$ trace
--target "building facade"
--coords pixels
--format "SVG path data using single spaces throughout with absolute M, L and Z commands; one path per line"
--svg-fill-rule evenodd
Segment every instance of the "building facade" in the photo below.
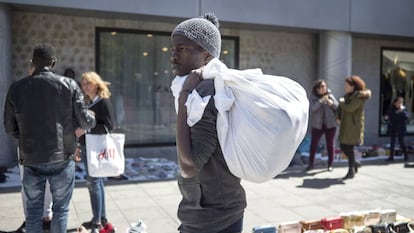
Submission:
M 395 62 L 404 66 L 405 77 L 398 77 L 406 81 L 404 94 L 411 101 L 410 77 L 414 75 L 414 55 L 411 55 L 414 49 L 413 11 L 414 2 L 410 0 L 265 0 L 261 1 L 233 0 L 179 0 L 175 1 L 161 0 L 128 0 L 112 1 L 108 0 L 66 1 L 0 0 L 0 99 L 3 105 L 8 86 L 14 81 L 26 76 L 32 51 L 36 43 L 47 42 L 53 44 L 57 49 L 58 60 L 55 72 L 62 74 L 65 68 L 74 68 L 78 80 L 83 72 L 94 70 L 101 74 L 104 79 L 111 82 L 112 99 L 117 113 L 117 124 L 119 129 L 127 134 L 127 146 L 133 147 L 170 145 L 175 143 L 175 114 L 169 86 L 173 78 L 169 68 L 169 35 L 179 21 L 213 11 L 220 20 L 223 39 L 223 50 L 221 56 L 229 66 L 240 69 L 261 68 L 264 73 L 289 77 L 301 83 L 307 90 L 311 89 L 314 79 L 326 79 L 335 96 L 340 97 L 343 93 L 344 78 L 352 74 L 360 75 L 374 94 L 366 106 L 366 125 L 365 142 L 369 145 L 389 141 L 381 132 L 381 112 L 384 107 L 384 94 L 388 93 L 383 87 L 383 74 L 391 71 L 393 64 L 383 65 L 391 58 L 384 55 L 384 49 L 389 50 L 396 60 L 407 54 L 403 65 L 400 60 Z M 6 135 L 1 125 L 0 135 L 1 153 L 7 156 L 15 153 L 15 145 Z M 391 87 L 391 96 L 399 94 Z

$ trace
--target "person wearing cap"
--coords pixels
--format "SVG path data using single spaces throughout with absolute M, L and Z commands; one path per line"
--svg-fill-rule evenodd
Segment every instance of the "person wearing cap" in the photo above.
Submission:
M 171 88 L 175 98 L 175 105 L 177 113 L 176 140 L 179 169 L 178 183 L 182 198 L 178 208 L 178 217 L 181 223 L 178 229 L 181 233 L 233 233 L 242 232 L 244 210 L 246 206 L 246 193 L 240 183 L 240 178 L 234 176 L 229 170 L 224 159 L 222 149 L 219 144 L 216 126 L 217 122 L 217 110 L 214 103 L 214 79 L 203 80 L 201 71 L 196 69 L 201 68 L 214 58 L 219 58 L 221 47 L 221 36 L 218 28 L 219 24 L 217 18 L 214 14 L 210 13 L 201 17 L 188 19 L 177 25 L 171 34 L 172 44 L 170 59 L 173 72 L 176 76 L 172 83 Z M 193 96 L 209 100 L 201 118 L 192 128 L 187 123 L 187 114 L 186 101 Z
M 49 232 L 58 233 L 63 233 L 67 231 L 67 221 L 70 201 L 73 192 L 75 181 L 75 164 L 73 157 L 76 145 L 75 129 L 79 127 L 87 129 L 95 127 L 95 119 L 92 112 L 88 111 L 84 103 L 84 95 L 74 80 L 53 73 L 53 68 L 57 62 L 55 48 L 49 44 L 39 44 L 33 49 L 32 64 L 34 71 L 30 75 L 12 84 L 8 90 L 4 110 L 4 127 L 7 133 L 18 141 L 19 153 L 19 163 L 24 166 L 22 185 L 28 200 L 26 204 L 27 212 L 25 225 L 27 232 L 42 232 L 42 221 L 43 203 L 46 181 L 49 181 L 53 202 L 53 216 Z

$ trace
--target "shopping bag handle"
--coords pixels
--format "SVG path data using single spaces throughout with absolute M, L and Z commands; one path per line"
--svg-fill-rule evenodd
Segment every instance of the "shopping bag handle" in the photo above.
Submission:
M 113 135 L 109 132 L 108 128 L 104 125 L 105 130 L 108 136 L 109 135 L 114 141 Z
M 107 134 L 111 134 L 110 133 L 107 127 L 104 125 L 104 128 Z

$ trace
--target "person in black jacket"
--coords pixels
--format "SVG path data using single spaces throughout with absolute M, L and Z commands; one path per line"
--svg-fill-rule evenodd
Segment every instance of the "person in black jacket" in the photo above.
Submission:
M 406 147 L 404 140 L 404 137 L 406 132 L 408 116 L 407 115 L 407 111 L 404 105 L 403 106 L 404 101 L 403 97 L 399 96 L 393 100 L 392 104 L 389 108 L 386 116 L 385 114 L 384 119 L 388 121 L 389 128 L 389 132 L 391 137 L 390 154 L 388 159 L 385 160 L 388 162 L 394 160 L 394 155 L 395 143 L 397 137 L 398 141 L 404 155 L 404 161 L 407 162 L 408 158 Z
M 87 72 L 82 74 L 81 83 L 82 89 L 87 97 L 86 100 L 88 104 L 88 108 L 95 113 L 96 121 L 96 126 L 89 131 L 90 134 L 106 134 L 114 128 L 114 112 L 112 104 L 109 98 L 111 94 L 108 88 L 108 83 L 102 80 L 102 79 L 96 72 Z M 82 224 L 85 228 L 92 229 L 92 233 L 96 233 L 108 223 L 106 216 L 105 200 L 104 181 L 104 177 L 91 177 L 87 172 L 86 180 L 86 185 L 89 191 L 93 216 L 91 220 Z M 81 146 L 81 153 L 82 157 L 81 159 L 84 163 L 86 170 L 88 172 L 86 153 L 85 136 L 86 130 L 81 128 L 76 129 L 76 134 L 79 138 L 79 142 Z
M 67 226 L 67 217 L 71 197 L 73 192 L 75 180 L 75 164 L 73 157 L 76 146 L 75 128 L 79 127 L 87 129 L 95 127 L 95 119 L 92 113 L 88 111 L 84 103 L 84 95 L 74 80 L 55 74 L 52 70 L 57 61 L 54 47 L 49 44 L 40 44 L 33 50 L 32 63 L 34 70 L 32 74 L 12 84 L 8 91 L 5 104 L 4 117 L 4 125 L 6 132 L 17 140 L 20 154 L 19 161 L 24 167 L 24 174 L 22 183 L 27 199 L 26 232 L 42 232 L 42 221 L 43 203 L 46 181 L 49 181 L 53 202 L 52 210 L 54 214 L 51 224 L 50 231 L 56 233 L 65 233 Z

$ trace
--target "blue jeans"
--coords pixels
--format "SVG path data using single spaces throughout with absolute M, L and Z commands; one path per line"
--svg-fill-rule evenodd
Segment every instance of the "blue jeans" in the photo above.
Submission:
M 54 163 L 49 163 L 33 165 L 24 165 L 24 174 L 22 182 L 27 199 L 26 232 L 40 233 L 43 232 L 42 227 L 42 221 L 44 201 L 46 181 L 48 179 L 50 186 L 50 190 L 52 194 L 53 204 L 52 210 L 53 212 L 53 219 L 52 219 L 50 232 L 59 233 L 67 233 L 67 222 L 70 202 L 75 184 L 75 162 L 71 160 Z
M 100 177 L 93 177 L 89 176 L 88 172 L 87 173 L 86 178 L 86 185 L 88 189 L 90 197 L 91 204 L 92 210 L 93 215 L 92 222 L 96 223 L 100 223 L 102 218 L 106 218 L 105 199 L 104 182 L 104 178 Z M 89 171 L 88 170 L 86 154 L 86 147 L 82 146 L 81 149 L 82 160 L 84 163 L 86 170 L 87 171 Z

